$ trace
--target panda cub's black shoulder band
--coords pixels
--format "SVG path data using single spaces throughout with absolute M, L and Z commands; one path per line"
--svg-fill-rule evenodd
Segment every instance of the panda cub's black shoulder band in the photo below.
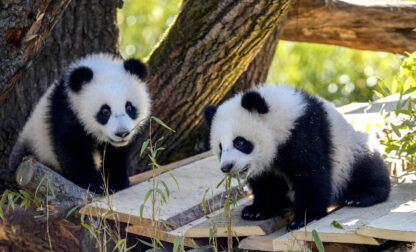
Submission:
M 87 83 L 92 80 L 94 74 L 93 73 L 91 69 L 85 66 L 80 66 L 82 67 L 75 68 L 71 73 L 69 77 L 69 86 L 73 92 L 77 92 L 81 90 L 83 84 Z
M 269 112 L 269 107 L 266 102 L 265 100 L 258 92 L 254 91 L 249 91 L 245 93 L 244 93 L 242 97 L 241 103 L 242 107 L 246 109 L 251 112 L 255 111 L 259 113 L 260 114 L 265 114 Z
M 147 65 L 137 59 L 132 58 L 127 60 L 123 63 L 125 70 L 130 73 L 137 76 L 138 77 L 143 80 L 144 79 L 147 77 L 148 72 Z

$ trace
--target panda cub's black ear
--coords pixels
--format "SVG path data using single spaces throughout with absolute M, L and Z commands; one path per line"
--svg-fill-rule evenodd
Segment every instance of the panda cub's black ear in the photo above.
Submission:
M 204 115 L 204 118 L 208 126 L 211 127 L 212 121 L 214 116 L 216 112 L 218 107 L 213 105 L 206 105 L 203 111 Z
M 243 94 L 241 103 L 242 107 L 246 109 L 251 112 L 255 111 L 259 113 L 260 114 L 265 114 L 269 112 L 269 107 L 266 102 L 265 100 L 258 92 L 254 91 L 249 91 L 244 94 Z
M 140 60 L 132 58 L 125 61 L 124 62 L 124 67 L 126 71 L 138 77 L 142 80 L 146 78 L 148 73 L 148 70 L 147 65 L 140 61 Z
M 93 76 L 93 71 L 89 68 L 85 66 L 81 66 L 81 67 L 76 68 L 70 73 L 69 80 L 69 85 L 70 89 L 74 92 L 79 92 L 84 84 L 87 83 L 92 80 Z

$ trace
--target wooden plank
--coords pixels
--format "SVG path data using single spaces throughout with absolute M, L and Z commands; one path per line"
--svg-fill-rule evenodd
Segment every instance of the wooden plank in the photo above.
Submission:
M 416 242 L 416 210 L 411 212 L 395 212 L 382 217 L 373 221 L 367 225 L 360 227 L 357 231 L 358 234 L 370 236 L 382 239 L 400 241 Z M 415 205 L 416 201 L 412 201 L 412 204 Z
M 304 245 L 304 242 L 300 240 L 296 240 L 292 235 L 292 233 L 286 233 L 286 226 L 284 226 L 272 233 L 264 236 L 249 236 L 240 241 L 239 246 L 240 249 L 254 250 L 269 251 L 287 251 L 302 250 L 301 246 Z
M 167 169 L 158 168 L 154 171 L 156 175 L 159 175 L 163 173 L 167 172 L 167 170 L 171 170 L 176 169 L 182 166 L 186 165 L 213 155 L 211 151 L 208 151 L 203 153 L 175 162 L 171 163 L 165 166 Z M 153 176 L 153 171 L 150 170 L 145 172 L 134 175 L 130 177 L 129 178 L 131 186 L 142 182 L 147 180 Z
M 304 229 L 298 231 L 294 231 L 293 235 L 296 239 L 308 241 L 313 241 L 312 230 L 315 229 L 323 242 L 335 242 L 348 243 L 365 244 L 378 245 L 379 241 L 373 237 L 360 235 L 355 232 L 359 227 L 370 224 L 373 221 L 388 214 L 407 202 L 416 200 L 416 183 L 392 183 L 392 191 L 388 200 L 370 207 L 363 208 L 353 207 L 344 207 L 317 221 L 310 224 Z M 331 224 L 334 220 L 341 224 L 345 229 L 340 229 L 336 228 Z
M 240 243 L 239 248 L 244 249 L 255 249 L 269 251 L 298 250 L 304 243 L 304 241 L 313 241 L 312 230 L 315 229 L 323 242 L 378 245 L 383 241 L 378 239 L 385 239 L 403 241 L 416 241 L 416 197 L 416 182 L 412 183 L 408 180 L 404 180 L 409 183 L 392 183 L 392 191 L 388 201 L 369 207 L 364 208 L 350 207 L 344 207 L 317 221 L 310 224 L 305 228 L 289 233 L 285 233 L 285 227 L 265 236 L 250 236 L 244 239 Z M 342 225 L 345 229 L 340 229 L 336 228 L 331 224 L 334 219 Z
M 196 240 L 188 237 L 184 237 L 178 233 L 172 232 L 161 231 L 163 230 L 159 231 L 159 238 L 162 242 L 163 241 L 171 243 L 174 243 L 175 239 L 182 236 L 184 241 L 184 245 L 188 247 L 194 248 L 198 248 L 202 246 L 209 245 L 207 244 L 201 244 L 201 241 Z M 126 231 L 129 233 L 135 234 L 148 237 L 153 237 L 153 231 L 151 227 L 146 227 L 137 225 L 127 226 Z
M 280 228 L 287 225 L 291 216 L 287 215 L 284 217 L 276 217 L 271 219 L 258 221 L 248 221 L 241 218 L 241 212 L 244 207 L 248 205 L 252 204 L 252 198 L 248 197 L 239 201 L 237 207 L 233 210 L 231 218 L 232 228 L 233 233 L 239 236 L 261 235 L 265 235 L 271 233 Z M 207 218 L 205 221 L 191 227 L 185 232 L 185 237 L 209 237 L 210 229 L 215 225 L 217 232 L 217 237 L 227 237 L 227 223 L 224 218 L 224 211 L 222 208 L 221 210 Z
M 159 175 L 159 179 L 164 181 L 167 185 L 170 191 L 170 198 L 160 211 L 160 219 L 168 220 L 173 223 L 178 223 L 185 224 L 181 219 L 174 220 L 171 218 L 201 203 L 207 188 L 210 188 L 212 195 L 217 195 L 221 193 L 223 189 L 215 186 L 223 179 L 224 175 L 219 168 L 217 157 L 211 156 L 184 166 L 179 169 L 172 170 L 169 174 L 166 173 Z M 145 181 L 110 196 L 109 199 L 115 213 L 119 214 L 121 221 L 128 220 L 132 224 L 149 226 L 152 214 L 151 203 L 149 199 L 143 210 L 143 217 L 141 220 L 139 210 L 147 191 L 152 188 L 152 181 Z M 88 205 L 86 208 L 95 216 L 100 215 L 100 211 L 108 211 L 108 204 L 106 200 L 102 200 Z M 199 211 L 197 215 L 190 219 L 188 218 L 185 223 L 195 219 L 201 218 Z M 179 190 L 175 182 L 170 175 L 175 176 L 180 187 Z M 237 182 L 233 179 L 232 186 L 237 186 Z M 164 230 L 170 230 L 167 226 Z

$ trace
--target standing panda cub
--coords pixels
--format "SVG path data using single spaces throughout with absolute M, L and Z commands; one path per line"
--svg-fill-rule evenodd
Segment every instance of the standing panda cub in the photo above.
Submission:
M 369 148 L 366 134 L 356 131 L 329 102 L 286 85 L 275 85 L 271 86 L 260 86 L 231 98 L 218 107 L 210 105 L 205 108 L 204 115 L 210 127 L 210 142 L 212 150 L 220 159 L 221 170 L 225 173 L 239 172 L 246 175 L 254 196 L 253 204 L 243 208 L 242 218 L 250 220 L 266 219 L 274 216 L 293 203 L 294 217 L 288 226 L 288 230 L 296 229 L 327 214 L 327 208 L 332 204 L 344 202 L 348 205 L 363 207 L 370 206 L 387 199 L 390 189 L 390 183 L 388 170 L 380 155 Z
M 21 132 L 9 158 L 9 169 L 15 170 L 21 161 L 22 157 L 28 155 L 33 155 L 41 162 L 54 169 L 79 186 L 99 193 L 103 193 L 103 179 L 101 173 L 104 167 L 104 176 L 108 179 L 108 186 L 110 191 L 116 191 L 129 187 L 128 172 L 128 146 L 138 131 L 140 125 L 150 115 L 150 100 L 146 85 L 143 81 L 147 73 L 147 68 L 140 60 L 132 59 L 124 61 L 116 56 L 105 54 L 92 54 L 72 63 L 57 83 L 52 84 L 41 98 Z

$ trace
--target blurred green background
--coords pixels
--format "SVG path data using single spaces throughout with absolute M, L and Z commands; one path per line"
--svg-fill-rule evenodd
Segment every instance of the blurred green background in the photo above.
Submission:
M 338 106 L 354 102 L 366 102 L 373 98 L 373 90 L 376 86 L 378 78 L 392 84 L 393 77 L 398 71 L 402 56 L 379 52 L 355 50 L 337 46 L 295 42 L 279 41 L 272 65 L 269 72 L 267 82 L 284 83 L 291 84 L 310 92 L 321 96 L 331 101 Z M 180 8 L 181 0 L 150 0 L 144 1 L 124 0 L 124 7 L 118 11 L 118 21 L 120 29 L 120 51 L 124 57 L 133 57 L 143 58 L 147 57 L 163 35 L 165 31 L 173 21 Z

